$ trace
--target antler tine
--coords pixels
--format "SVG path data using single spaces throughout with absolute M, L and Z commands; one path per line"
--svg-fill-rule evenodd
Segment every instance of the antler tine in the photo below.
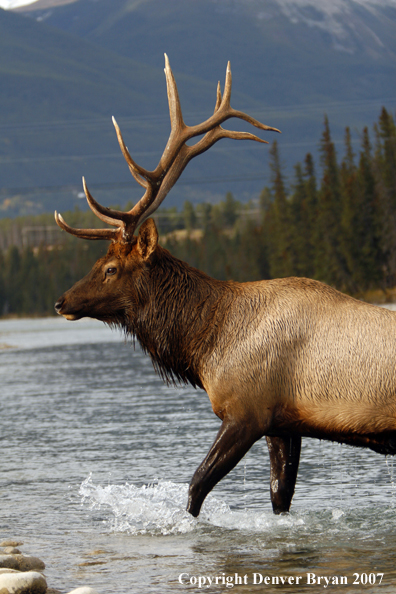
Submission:
M 241 119 L 262 130 L 267 131 L 272 131 L 280 133 L 282 132 L 279 129 L 263 124 L 258 120 L 249 115 L 237 110 L 230 108 L 230 115 L 224 119 L 229 119 L 233 117 Z
M 82 179 L 84 192 L 89 206 L 94 213 L 99 219 L 108 224 L 115 226 L 120 226 L 120 221 L 123 221 L 126 213 L 108 208 L 101 205 L 95 200 L 89 191 L 84 176 Z
M 147 184 L 141 184 L 147 189 L 144 195 L 138 202 L 127 214 L 129 217 L 127 227 L 124 232 L 124 237 L 131 237 L 136 226 L 146 219 L 153 210 L 151 207 L 162 185 L 167 172 L 177 157 L 185 141 L 183 133 L 187 128 L 184 123 L 182 113 L 179 96 L 176 83 L 169 61 L 167 54 L 165 52 L 165 66 L 164 70 L 166 79 L 168 100 L 171 125 L 171 132 L 166 146 L 157 168 L 150 173 L 139 166 L 139 173 L 147 180 Z M 118 132 L 120 145 L 128 164 L 132 161 L 135 166 L 125 146 L 120 132 Z M 178 180 L 179 174 L 170 186 L 165 195 L 166 195 L 172 186 Z
M 222 102 L 222 107 L 230 107 L 230 103 L 232 86 L 232 81 L 231 64 L 229 60 L 227 64 L 226 73 L 224 91 Z
M 243 112 L 235 110 L 231 107 L 230 102 L 232 83 L 231 66 L 229 61 L 227 67 L 224 93 L 219 106 L 218 107 L 219 93 L 219 88 L 218 86 L 216 108 L 212 116 L 202 123 L 194 126 L 186 126 L 184 132 L 184 142 L 185 142 L 196 136 L 206 133 L 225 122 L 227 120 L 231 118 L 236 118 L 241 119 L 262 130 L 281 132 L 277 128 L 271 127 L 263 124 L 254 118 Z
M 96 201 L 90 193 L 83 176 L 83 185 L 88 204 L 96 216 L 105 223 L 119 227 L 114 233 L 116 234 L 117 240 L 127 244 L 131 240 L 139 218 L 142 212 L 147 206 L 147 200 L 149 200 L 152 190 L 149 185 L 144 195 L 134 207 L 130 211 L 126 212 L 116 210 L 102 206 Z M 112 233 L 112 230 L 108 230 Z
M 171 135 L 178 132 L 185 127 L 183 119 L 179 96 L 177 87 L 173 72 L 172 72 L 167 54 L 165 52 L 165 66 L 164 70 L 166 78 L 168 100 L 171 124 Z
M 130 214 L 104 207 L 97 202 L 91 194 L 88 188 L 84 177 L 82 177 L 83 186 L 87 201 L 90 208 L 99 219 L 106 223 L 117 227 L 117 229 L 76 229 L 68 225 L 64 220 L 62 216 L 55 211 L 55 218 L 57 225 L 67 232 L 75 236 L 86 239 L 102 239 L 114 241 L 128 241 L 129 237 L 126 232 L 127 227 L 133 218 Z
M 122 136 L 121 131 L 113 115 L 112 120 L 116 133 L 120 148 L 127 163 L 131 173 L 135 179 L 142 187 L 147 188 L 152 177 L 150 172 L 136 164 L 136 163 L 132 158 L 126 146 Z
M 210 148 L 219 140 L 225 138 L 243 140 L 250 140 L 262 143 L 269 144 L 267 141 L 251 133 L 227 130 L 219 126 L 206 134 L 199 142 L 192 146 L 188 147 L 190 154 L 188 160 L 204 152 Z
M 222 97 L 220 81 L 218 81 L 217 90 L 216 102 L 214 112 L 215 113 L 217 112 L 220 106 L 222 101 Z
M 55 211 L 55 220 L 58 226 L 65 231 L 77 237 L 85 239 L 98 240 L 107 240 L 116 241 L 119 237 L 120 233 L 119 229 L 115 230 L 111 229 L 77 229 L 70 226 L 65 222 L 62 216 Z

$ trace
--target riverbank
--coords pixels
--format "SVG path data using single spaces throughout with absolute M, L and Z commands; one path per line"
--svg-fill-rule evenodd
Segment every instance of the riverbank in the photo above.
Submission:
M 0 590 L 1 594 L 61 594 L 65 592 L 48 586 L 44 571 L 46 566 L 42 560 L 35 556 L 23 554 L 19 548 L 24 543 L 13 538 L 0 542 Z M 68 592 L 67 594 L 98 594 L 98 592 L 89 586 L 82 586 Z

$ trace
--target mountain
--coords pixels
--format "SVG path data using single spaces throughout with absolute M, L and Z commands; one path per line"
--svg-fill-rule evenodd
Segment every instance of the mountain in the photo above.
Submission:
M 203 0 L 111 0 L 81 0 L 70 4 L 45 10 L 34 10 L 35 4 L 30 5 L 30 14 L 36 18 L 129 57 L 134 57 L 154 66 L 164 51 L 168 53 L 176 70 L 208 80 L 217 79 L 227 60 L 231 60 L 240 85 L 261 102 L 277 105 L 285 99 L 291 104 L 306 104 L 306 95 L 315 100 L 335 98 L 345 101 L 350 98 L 363 99 L 374 96 L 369 78 L 376 76 L 377 96 L 391 92 L 391 85 L 388 76 L 394 73 L 396 54 L 395 36 L 396 0 L 332 0 Z M 345 79 L 348 73 L 353 80 Z
M 186 123 L 195 123 L 209 116 L 213 108 L 216 81 L 223 78 L 227 61 L 231 59 L 234 83 L 232 105 L 283 131 L 277 139 L 287 171 L 309 151 L 316 152 L 322 129 L 324 112 L 328 114 L 333 137 L 341 145 L 344 127 L 349 124 L 357 139 L 362 127 L 374 123 L 383 104 L 391 110 L 395 107 L 396 35 L 396 4 L 395 0 L 176 0 L 77 0 L 65 3 L 53 0 L 43 0 L 13 12 L 0 11 L 0 50 L 6 57 L 0 66 L 0 84 L 8 92 L 0 94 L 0 128 L 3 139 L 0 143 L 0 173 L 3 186 L 19 188 L 77 185 L 82 174 L 114 203 L 139 196 L 119 153 L 109 116 L 115 114 L 133 155 L 145 167 L 154 167 L 165 145 L 169 129 L 163 73 L 163 51 L 168 53 L 179 87 Z M 268 178 L 268 150 L 261 145 L 223 141 L 191 164 L 167 200 L 168 205 L 182 202 L 184 198 L 216 200 L 229 190 L 242 200 L 257 195 Z M 57 197 L 54 190 L 49 199 L 32 201 L 40 208 Z M 275 137 L 268 134 L 263 136 L 270 141 Z
M 120 184 L 120 195 L 105 197 L 115 202 L 125 202 L 131 198 L 136 200 L 140 195 L 140 188 L 132 179 L 119 149 L 111 119 L 113 113 L 121 125 L 126 139 L 133 142 L 135 157 L 149 167 L 155 167 L 169 134 L 169 120 L 163 69 L 163 64 L 153 67 L 123 57 L 105 48 L 40 22 L 0 9 L 0 50 L 2 58 L 0 65 L 0 216 L 11 216 L 69 207 L 74 204 L 85 205 L 78 197 L 81 192 L 81 178 L 82 174 L 99 186 L 102 193 Z M 178 75 L 181 85 L 187 84 L 194 100 L 187 98 L 184 102 L 187 112 L 194 109 L 197 101 L 213 107 L 215 88 L 203 81 Z M 245 101 L 244 95 L 240 93 L 240 103 Z

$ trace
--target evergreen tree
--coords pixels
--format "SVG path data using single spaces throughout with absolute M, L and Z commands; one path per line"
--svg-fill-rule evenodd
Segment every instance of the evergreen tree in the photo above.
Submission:
M 362 214 L 361 209 L 362 203 L 357 171 L 354 158 L 355 158 L 352 147 L 351 136 L 349 126 L 345 131 L 345 155 L 340 168 L 340 183 L 342 206 L 340 240 L 342 253 L 346 263 L 346 269 L 347 275 L 346 284 L 346 288 L 352 291 L 357 291 L 363 284 L 364 272 L 362 269 L 363 264 L 361 256 L 361 245 L 356 240 L 357 236 L 361 236 L 362 220 Z
M 318 196 L 318 210 L 315 243 L 315 263 L 316 277 L 332 285 L 342 288 L 346 286 L 348 279 L 345 260 L 341 248 L 342 226 L 341 222 L 342 214 L 342 205 L 340 177 L 335 148 L 331 138 L 329 123 L 326 115 L 324 122 L 324 130 L 321 141 L 320 149 L 323 174 L 320 190 Z
M 271 159 L 270 164 L 272 176 L 272 202 L 268 209 L 263 230 L 266 236 L 266 244 L 271 277 L 285 277 L 291 275 L 293 268 L 292 255 L 291 251 L 292 247 L 292 236 L 290 218 L 290 210 L 285 188 L 283 175 L 281 169 L 280 161 L 277 142 L 275 140 L 270 148 L 270 155 Z
M 235 199 L 232 193 L 228 192 L 226 195 L 224 203 L 222 205 L 222 213 L 223 225 L 226 227 L 233 227 L 236 222 L 238 218 L 238 211 L 241 205 Z
M 293 274 L 300 276 L 311 277 L 315 275 L 314 258 L 314 249 L 315 227 L 317 204 L 316 184 L 312 156 L 308 153 L 305 160 L 306 168 L 304 173 L 300 164 L 297 164 L 295 168 L 295 182 L 294 191 L 291 197 L 292 243 Z
M 386 284 L 393 287 L 396 283 L 396 128 L 394 120 L 384 107 L 382 109 L 378 124 L 374 128 L 376 136 L 376 148 L 374 158 L 374 174 L 376 182 L 376 189 L 380 209 L 383 215 L 382 243 L 382 248 L 386 256 Z
M 196 227 L 197 221 L 197 217 L 193 206 L 191 202 L 187 201 L 184 202 L 183 211 L 183 217 L 185 228 L 189 231 L 190 231 Z
M 379 200 L 373 168 L 373 159 L 371 153 L 371 148 L 368 130 L 365 126 L 363 133 L 358 172 L 359 192 L 361 199 L 361 213 L 359 231 L 361 235 L 356 238 L 361 247 L 362 273 L 361 289 L 365 289 L 384 285 L 384 272 L 386 268 L 386 256 L 381 244 L 381 236 L 383 228 L 383 214 Z
M 315 242 L 317 238 L 317 233 L 316 229 L 318 216 L 318 191 L 313 158 L 311 154 L 307 153 L 305 160 L 305 169 L 304 173 L 305 183 L 305 192 L 306 196 L 305 203 L 307 231 L 309 242 L 307 247 L 308 251 L 308 255 L 306 257 L 306 265 L 307 267 L 304 274 L 309 277 L 315 277 Z
M 200 222 L 200 226 L 204 229 L 205 229 L 211 224 L 212 220 L 212 205 L 209 203 L 202 203 L 198 205 L 196 210 Z
M 266 252 L 266 248 L 263 233 L 263 228 L 254 221 L 248 219 L 243 225 L 239 225 L 233 244 L 233 249 L 231 273 L 230 277 L 241 282 L 268 279 L 270 278 L 269 265 Z

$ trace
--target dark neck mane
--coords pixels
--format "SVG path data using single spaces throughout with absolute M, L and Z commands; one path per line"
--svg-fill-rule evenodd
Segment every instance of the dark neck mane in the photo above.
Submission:
M 224 320 L 227 304 L 232 295 L 228 288 L 230 283 L 215 280 L 198 270 L 175 258 L 166 250 L 158 246 L 153 264 L 142 274 L 136 287 L 138 303 L 131 306 L 127 323 L 122 325 L 126 331 L 137 338 L 144 351 L 150 354 L 155 369 L 167 383 L 190 383 L 194 386 L 202 387 L 201 376 L 202 366 L 206 358 L 214 349 Z

